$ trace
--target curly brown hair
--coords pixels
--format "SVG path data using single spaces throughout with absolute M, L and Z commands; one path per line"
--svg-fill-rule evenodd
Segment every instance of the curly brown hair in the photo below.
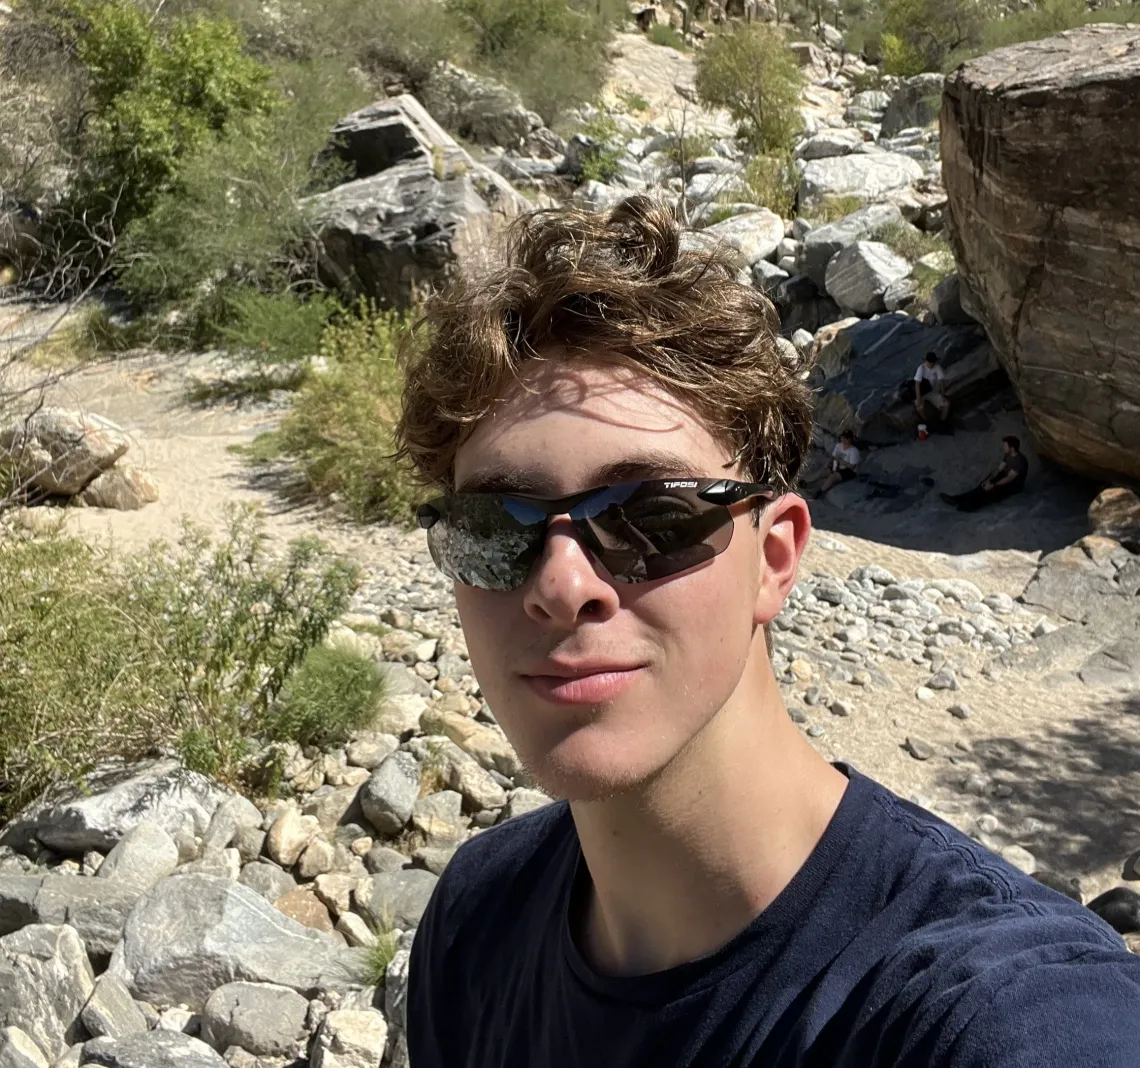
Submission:
M 758 289 L 739 283 L 731 252 L 683 231 L 670 207 L 646 196 L 633 196 L 606 213 L 564 209 L 535 211 L 515 221 L 508 236 L 505 258 L 496 269 L 481 276 L 461 277 L 428 302 L 419 338 L 403 355 L 406 382 L 396 436 L 398 455 L 411 460 L 427 482 L 447 488 L 452 486 L 455 454 L 468 429 L 489 413 L 517 381 L 521 366 L 531 359 L 582 357 L 617 361 L 644 373 L 693 409 L 728 447 L 750 478 L 792 490 L 812 435 L 809 392 L 802 379 L 803 361 L 783 354 L 776 340 L 779 322 L 772 304 Z

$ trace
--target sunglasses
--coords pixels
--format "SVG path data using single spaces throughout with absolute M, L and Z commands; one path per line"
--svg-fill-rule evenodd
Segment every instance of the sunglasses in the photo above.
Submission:
M 753 498 L 774 499 L 777 490 L 771 485 L 720 479 L 678 479 L 629 482 L 599 487 L 556 499 L 497 493 L 455 493 L 426 502 L 417 509 L 417 522 L 427 533 L 429 549 L 437 567 L 457 583 L 494 591 L 513 591 L 523 586 L 544 549 L 549 518 L 568 514 L 580 539 L 617 583 L 643 583 L 675 575 L 713 559 L 730 545 L 734 525 L 729 506 Z

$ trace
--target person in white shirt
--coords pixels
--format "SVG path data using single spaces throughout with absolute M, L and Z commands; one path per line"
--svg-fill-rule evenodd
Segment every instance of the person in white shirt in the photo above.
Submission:
M 822 484 L 817 494 L 817 498 L 822 496 L 842 481 L 855 479 L 857 467 L 861 459 L 861 455 L 855 444 L 854 434 L 850 431 L 845 431 L 840 435 L 840 440 L 833 448 L 830 472 Z
M 916 370 L 914 378 L 915 406 L 921 420 L 926 421 L 926 396 L 931 393 L 931 401 L 937 405 L 940 418 L 945 421 L 949 416 L 950 404 L 944 393 L 944 371 L 935 352 L 931 351 L 925 354 L 923 361 Z

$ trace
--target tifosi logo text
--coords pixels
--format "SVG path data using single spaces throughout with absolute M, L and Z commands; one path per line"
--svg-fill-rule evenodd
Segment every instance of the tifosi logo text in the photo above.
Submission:
M 664 484 L 666 488 L 695 488 L 698 482 L 694 481 L 666 481 Z

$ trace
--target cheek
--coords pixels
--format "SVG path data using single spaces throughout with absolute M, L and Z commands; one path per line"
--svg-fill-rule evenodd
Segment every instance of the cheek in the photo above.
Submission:
M 454 590 L 460 621 L 476 675 L 481 679 L 494 673 L 503 660 L 501 650 L 508 648 L 506 634 L 512 621 L 523 610 L 513 604 L 513 595 L 493 592 L 456 584 Z M 499 650 L 499 656 L 494 655 L 494 650 Z

